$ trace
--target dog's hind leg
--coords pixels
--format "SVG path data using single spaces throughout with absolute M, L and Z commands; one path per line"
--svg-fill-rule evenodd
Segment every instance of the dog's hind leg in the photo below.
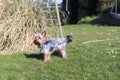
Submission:
M 65 49 L 60 49 L 60 51 L 62 55 L 63 58 L 67 58 L 67 54 Z

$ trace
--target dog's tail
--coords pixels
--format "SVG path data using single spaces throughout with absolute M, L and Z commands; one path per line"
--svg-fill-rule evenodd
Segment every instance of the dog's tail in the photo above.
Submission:
M 74 41 L 73 40 L 72 36 L 71 35 L 67 35 L 66 37 L 67 41 L 67 43 Z

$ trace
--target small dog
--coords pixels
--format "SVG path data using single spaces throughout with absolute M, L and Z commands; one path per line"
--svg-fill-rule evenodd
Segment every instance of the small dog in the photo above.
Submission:
M 56 51 L 60 51 L 60 53 L 61 53 L 63 58 L 67 58 L 66 47 L 69 42 L 72 42 L 73 38 L 72 40 L 72 36 L 69 35 L 64 38 L 55 38 L 51 40 L 45 40 L 47 39 L 46 35 L 46 31 L 44 31 L 40 33 L 38 32 L 34 32 L 34 44 L 37 45 L 40 50 L 44 55 L 43 63 L 44 61 L 44 63 L 49 61 L 50 59 L 50 55 Z

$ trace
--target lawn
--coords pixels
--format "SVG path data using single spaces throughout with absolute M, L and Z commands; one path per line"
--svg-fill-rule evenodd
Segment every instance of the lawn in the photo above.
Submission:
M 67 59 L 62 59 L 60 56 L 54 55 L 51 56 L 51 61 L 45 64 L 42 63 L 42 55 L 38 53 L 40 52 L 34 54 L 20 53 L 9 55 L 1 55 L 0 58 L 0 80 L 119 80 L 120 78 L 120 28 L 118 27 L 107 26 L 103 26 L 84 24 L 80 24 L 82 25 L 72 25 L 63 27 L 63 29 L 64 35 L 71 34 L 73 37 L 73 42 L 72 42 L 69 44 L 67 49 L 68 57 Z

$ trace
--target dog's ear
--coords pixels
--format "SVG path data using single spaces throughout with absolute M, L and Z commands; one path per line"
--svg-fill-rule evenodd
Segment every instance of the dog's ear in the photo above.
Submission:
M 33 31 L 33 34 L 34 38 L 37 32 L 35 31 Z
M 36 34 L 36 31 L 33 31 L 33 34 Z
M 41 33 L 42 35 L 42 39 L 44 42 L 47 38 L 46 35 L 46 31 L 45 30 Z
M 36 32 L 38 31 L 33 31 L 34 36 L 36 36 L 37 34 L 37 36 L 41 34 L 42 33 Z
M 33 31 L 34 37 L 37 33 L 37 31 Z
M 46 30 L 42 31 L 42 33 L 41 33 L 44 38 L 46 35 L 46 31 L 44 31 Z

